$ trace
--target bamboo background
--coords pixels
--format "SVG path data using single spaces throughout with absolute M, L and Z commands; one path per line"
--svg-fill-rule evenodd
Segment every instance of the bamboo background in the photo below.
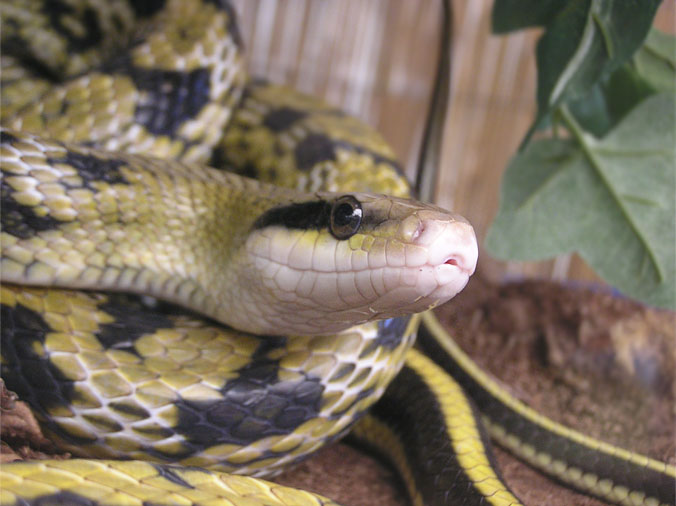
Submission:
M 391 144 L 405 166 L 410 180 L 414 180 L 420 144 L 436 70 L 440 34 L 441 0 L 235 0 L 251 75 L 294 86 L 298 90 L 319 96 L 375 126 Z M 474 226 L 481 244 L 497 209 L 501 176 L 531 123 L 535 110 L 535 75 L 534 49 L 540 30 L 521 31 L 507 36 L 493 36 L 490 32 L 490 12 L 493 0 L 454 0 L 450 99 L 447 109 L 435 202 L 466 216 Z M 594 273 L 575 255 L 563 255 L 551 261 L 522 263 L 493 260 L 485 252 L 480 256 L 479 271 L 491 280 L 530 277 L 582 280 L 596 280 Z M 655 21 L 659 29 L 676 33 L 676 0 L 665 0 Z

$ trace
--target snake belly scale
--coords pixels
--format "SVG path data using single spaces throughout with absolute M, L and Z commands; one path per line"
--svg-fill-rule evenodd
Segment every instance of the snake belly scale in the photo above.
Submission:
M 338 110 L 284 87 L 249 80 L 244 72 L 242 44 L 232 8 L 225 0 L 136 2 L 91 0 L 80 2 L 14 0 L 2 3 L 2 147 L 2 376 L 8 386 L 28 402 L 51 440 L 80 459 L 5 464 L 0 472 L 2 504 L 46 503 L 87 504 L 335 504 L 325 498 L 225 472 L 263 476 L 273 474 L 355 428 L 354 437 L 389 453 L 415 504 L 520 504 L 495 470 L 478 412 L 447 372 L 464 361 L 429 315 L 425 317 L 434 343 L 429 353 L 441 368 L 412 347 L 419 321 L 415 314 L 451 298 L 464 286 L 476 263 L 475 235 L 464 219 L 435 207 L 406 199 L 411 192 L 390 148 L 375 131 Z M 673 468 L 633 454 L 618 453 L 634 474 L 655 470 L 652 483 L 603 477 L 603 458 L 592 470 L 597 480 L 576 480 L 541 462 L 539 467 L 576 487 L 623 504 L 673 504 Z M 505 413 L 527 419 L 503 394 L 498 394 L 498 415 L 486 425 L 494 436 L 506 431 L 526 440 L 519 427 L 498 422 Z M 484 391 L 496 392 L 491 382 L 475 372 L 472 376 Z M 475 389 L 460 373 L 462 388 Z M 382 397 L 372 415 L 363 414 Z M 562 459 L 553 448 L 545 457 Z

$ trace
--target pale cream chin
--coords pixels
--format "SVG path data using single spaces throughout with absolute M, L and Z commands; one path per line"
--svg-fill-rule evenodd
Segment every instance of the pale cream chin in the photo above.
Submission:
M 259 260 L 255 264 L 263 269 L 257 273 L 262 277 L 250 283 L 249 291 L 258 283 L 262 285 L 261 289 L 255 290 L 257 303 L 245 307 L 237 300 L 234 306 L 241 306 L 228 324 L 237 328 L 263 334 L 328 334 L 338 332 L 365 322 L 423 311 L 445 302 L 457 294 L 467 284 L 469 273 L 453 265 L 425 266 L 414 268 L 389 267 L 357 272 L 328 272 L 300 271 L 268 260 L 263 268 L 263 261 Z

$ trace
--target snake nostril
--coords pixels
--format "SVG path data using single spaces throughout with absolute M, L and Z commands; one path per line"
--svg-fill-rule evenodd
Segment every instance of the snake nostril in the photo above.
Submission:
M 449 265 L 459 266 L 459 263 L 457 259 L 455 258 L 449 258 L 443 263 Z
M 421 221 L 416 228 L 413 233 L 411 237 L 411 241 L 414 242 L 418 240 L 418 239 L 422 234 L 425 230 L 425 222 Z

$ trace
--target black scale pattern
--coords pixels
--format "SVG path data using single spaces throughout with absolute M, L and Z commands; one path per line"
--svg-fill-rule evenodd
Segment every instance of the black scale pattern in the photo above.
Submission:
M 298 381 L 289 382 L 279 380 L 279 360 L 271 359 L 266 356 L 270 351 L 283 347 L 287 338 L 262 335 L 259 347 L 252 357 L 252 361 L 239 370 L 236 378 L 227 382 L 221 391 L 224 399 L 213 402 L 197 402 L 180 399 L 176 404 L 179 411 L 179 422 L 175 432 L 183 435 L 199 451 L 209 446 L 220 444 L 232 444 L 245 445 L 268 436 L 288 434 L 307 421 L 316 417 L 320 411 L 323 388 L 318 379 L 306 376 Z
M 13 190 L 3 177 L 0 183 L 0 221 L 2 225 L 2 231 L 21 239 L 28 239 L 34 236 L 39 232 L 43 231 L 56 229 L 64 223 L 49 215 L 39 216 L 35 214 L 32 207 L 21 204 L 12 197 Z
M 308 376 L 292 382 L 279 380 L 279 361 L 268 358 L 268 353 L 285 345 L 287 338 L 261 335 L 259 346 L 250 363 L 236 371 L 237 377 L 225 384 L 221 391 L 223 399 L 218 401 L 200 402 L 188 401 L 179 397 L 175 403 L 179 413 L 179 421 L 177 427 L 153 429 L 153 434 L 168 437 L 175 433 L 183 435 L 190 445 L 183 456 L 191 455 L 213 445 L 224 443 L 246 445 L 264 437 L 289 433 L 308 420 L 316 417 L 320 411 L 323 388 L 318 378 Z M 35 343 L 44 343 L 46 336 L 51 330 L 41 315 L 17 303 L 15 307 L 2 305 L 2 349 L 3 365 L 2 376 L 10 390 L 15 392 L 46 420 L 49 408 L 70 406 L 74 396 L 73 382 L 69 380 L 45 357 L 34 353 Z M 106 312 L 115 318 L 115 322 L 101 325 L 96 335 L 106 349 L 118 349 L 137 354 L 133 344 L 138 338 L 162 328 L 172 328 L 174 323 L 161 311 L 154 311 L 140 303 L 135 303 L 130 295 L 131 302 L 123 312 L 116 305 L 117 299 L 99 304 L 99 310 Z M 143 407 L 132 405 L 122 405 L 117 408 L 136 416 L 148 416 Z M 53 424 L 48 427 L 65 439 L 77 444 L 84 444 L 90 441 L 78 440 Z M 156 452 L 162 458 L 176 458 L 176 454 L 162 455 Z
M 67 151 L 66 156 L 59 158 L 47 158 L 47 162 L 51 164 L 65 164 L 74 167 L 77 171 L 78 175 L 82 180 L 82 185 L 77 187 L 87 188 L 95 192 L 98 191 L 93 183 L 101 181 L 111 185 L 114 184 L 130 184 L 119 169 L 127 163 L 123 160 L 101 157 L 91 154 L 85 154 L 72 151 Z M 69 188 L 74 188 L 73 186 L 65 185 Z
M 137 88 L 147 93 L 147 97 L 143 99 L 136 105 L 134 121 L 145 126 L 148 131 L 156 135 L 166 135 L 172 137 L 177 137 L 180 126 L 189 119 L 194 118 L 209 101 L 210 85 L 210 70 L 205 68 L 196 69 L 190 72 L 168 71 L 145 69 L 131 66 L 128 71 Z
M 45 357 L 38 355 L 33 349 L 37 343 L 44 344 L 46 336 L 51 329 L 40 314 L 21 305 L 13 307 L 2 304 L 1 309 L 1 324 L 0 343 L 3 362 L 2 377 L 8 388 L 18 394 L 19 398 L 29 404 L 32 410 L 44 420 L 48 409 L 58 407 L 66 408 L 71 404 L 73 382 L 69 380 Z M 73 441 L 73 437 L 63 434 L 63 436 L 75 443 L 84 443 L 89 441 Z

